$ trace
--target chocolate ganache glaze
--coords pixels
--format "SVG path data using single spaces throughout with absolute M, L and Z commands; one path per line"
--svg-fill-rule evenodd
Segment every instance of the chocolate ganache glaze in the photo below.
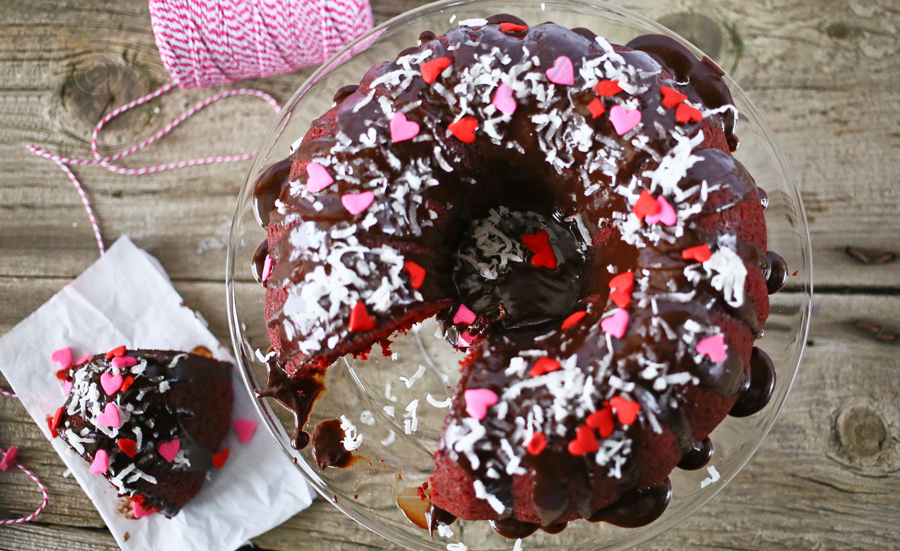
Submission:
M 137 502 L 144 511 L 158 511 L 171 518 L 199 492 L 213 463 L 213 459 L 230 427 L 233 396 L 230 364 L 195 354 L 154 350 L 121 350 L 95 356 L 83 364 L 69 368 L 65 379 L 73 385 L 68 398 L 50 426 L 72 449 L 92 465 L 92 472 L 101 465 L 100 472 L 119 492 Z M 109 460 L 98 459 L 99 453 Z
M 540 529 L 555 534 L 577 517 L 634 528 L 661 516 L 672 493 L 667 477 L 673 468 L 700 469 L 713 453 L 708 435 L 728 413 L 751 414 L 766 405 L 775 381 L 770 360 L 753 346 L 769 313 L 768 293 L 781 289 L 786 271 L 782 258 L 767 250 L 764 209 L 768 201 L 745 168 L 733 157 L 735 108 L 719 67 L 664 36 L 647 34 L 619 47 L 584 29 L 569 30 L 549 22 L 532 27 L 514 16 L 465 21 L 440 37 L 427 30 L 392 62 L 376 63 L 357 86 L 342 87 L 334 96 L 335 107 L 316 120 L 291 157 L 289 175 L 280 162 L 259 178 L 255 206 L 269 237 L 255 259 L 257 273 L 268 262 L 266 317 L 272 352 L 269 389 L 262 391 L 296 412 L 298 449 L 310 442 L 302 428 L 319 393 L 324 369 L 343 354 L 364 354 L 399 330 L 437 314 L 448 342 L 468 352 L 435 458 L 430 529 L 458 518 L 491 520 L 497 532 L 517 539 Z

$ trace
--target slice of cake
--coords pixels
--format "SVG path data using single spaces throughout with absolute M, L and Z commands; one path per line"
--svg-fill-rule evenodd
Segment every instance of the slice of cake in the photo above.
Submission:
M 130 498 L 135 518 L 159 512 L 170 518 L 177 514 L 202 488 L 208 470 L 215 464 L 221 465 L 220 447 L 229 429 L 233 403 L 232 364 L 191 353 L 151 350 L 130 350 L 120 347 L 70 368 L 66 374 L 66 381 L 72 385 L 67 401 L 56 413 L 51 421 L 51 430 L 91 465 L 90 471 L 109 480 L 122 496 Z

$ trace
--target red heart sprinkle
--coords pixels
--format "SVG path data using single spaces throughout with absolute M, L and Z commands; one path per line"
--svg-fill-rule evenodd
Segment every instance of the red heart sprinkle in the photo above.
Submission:
M 221 451 L 213 456 L 213 463 L 216 468 L 221 469 L 225 463 L 228 458 L 229 454 L 229 450 L 230 449 L 226 448 Z
M 533 256 L 531 261 L 534 266 L 541 267 L 546 267 L 549 269 L 555 269 L 558 264 L 554 253 L 552 247 L 547 247 Z
M 126 346 L 120 346 L 110 351 L 105 355 L 105 359 L 109 360 L 114 357 L 120 357 L 124 355 L 126 350 Z
M 474 131 L 478 128 L 478 121 L 473 117 L 465 117 L 460 120 L 449 125 L 448 128 L 453 135 L 462 142 L 468 144 L 475 141 L 475 135 Z
M 64 380 L 66 375 L 67 369 L 61 369 L 56 372 L 55 375 L 58 380 Z
M 586 107 L 595 119 L 599 117 L 604 114 L 606 110 L 602 102 L 599 98 L 594 98 Z
M 701 112 L 695 108 L 685 103 L 680 103 L 676 109 L 675 116 L 677 121 L 682 123 L 693 122 L 698 122 L 702 120 L 703 116 Z
M 622 89 L 617 81 L 609 80 L 603 80 L 594 85 L 594 90 L 597 95 L 603 97 L 607 97 L 612 96 L 622 91 Z
M 137 451 L 136 446 L 136 442 L 131 439 L 118 439 L 117 444 L 121 451 L 125 453 L 128 457 L 132 458 L 136 455 Z
M 512 23 L 506 22 L 499 24 L 500 28 L 505 32 L 509 33 L 514 32 L 521 32 L 527 30 L 529 26 Z
M 705 262 L 711 258 L 711 250 L 707 244 L 702 244 L 683 250 L 682 253 L 682 258 L 688 260 L 692 259 L 701 262 Z
M 61 419 L 63 412 L 63 408 L 61 407 L 57 409 L 52 418 L 48 420 L 48 426 L 52 435 L 54 438 L 58 437 L 58 429 Z
M 659 87 L 663 97 L 662 104 L 665 108 L 670 109 L 676 108 L 680 104 L 686 100 L 687 96 L 672 88 L 663 86 L 664 87 Z
M 586 425 L 581 425 L 576 432 L 576 439 L 569 442 L 568 447 L 569 453 L 576 456 L 581 456 L 586 454 L 595 452 L 599 450 L 599 445 L 593 431 L 593 429 Z
M 625 291 L 630 293 L 633 289 L 634 283 L 634 275 L 632 271 L 628 271 L 617 275 L 610 280 L 609 285 L 610 289 L 616 289 L 621 291 Z
M 608 297 L 620 308 L 623 308 L 629 305 L 631 301 L 631 294 L 633 290 L 634 282 L 634 277 L 633 272 L 629 271 L 618 275 L 612 278 L 609 283 L 609 287 L 613 290 Z
M 586 315 L 586 311 L 580 311 L 572 314 L 564 320 L 562 326 L 562 330 L 567 330 L 575 325 Z
M 129 376 L 124 379 L 124 380 L 119 392 L 123 392 L 127 390 L 131 387 L 134 382 L 134 381 L 133 377 Z
M 540 357 L 531 368 L 529 373 L 531 377 L 536 377 L 558 370 L 562 364 L 558 360 L 547 357 Z
M 547 444 L 547 440 L 546 435 L 540 432 L 538 432 L 533 434 L 526 447 L 526 451 L 531 455 L 539 455 L 545 449 Z
M 657 201 L 647 190 L 642 191 L 640 196 L 633 208 L 633 212 L 638 218 L 642 220 L 647 216 L 656 214 L 659 210 L 659 205 Z
M 420 71 L 425 82 L 429 84 L 433 83 L 439 74 L 451 65 L 451 59 L 444 57 L 440 57 L 422 64 L 420 67 Z
M 422 285 L 426 274 L 426 270 L 414 262 L 410 261 L 406 261 L 403 270 L 409 274 L 411 287 L 414 289 L 419 289 Z
M 357 302 L 351 310 L 349 322 L 349 332 L 369 331 L 375 328 L 376 324 L 376 319 L 368 314 L 365 304 L 362 302 Z
M 605 408 L 594 412 L 586 418 L 586 422 L 588 426 L 597 429 L 602 438 L 608 438 L 615 430 L 612 408 Z
M 630 292 L 625 291 L 616 289 L 610 293 L 609 297 L 616 306 L 620 308 L 625 308 L 630 304 L 631 300 L 631 296 Z
M 549 245 L 549 235 L 546 230 L 542 230 L 535 234 L 524 233 L 522 237 L 523 242 L 532 253 L 537 253 L 541 251 Z
M 615 409 L 618 420 L 623 425 L 630 425 L 634 423 L 640 410 L 640 404 L 619 396 L 617 396 L 610 399 L 610 405 Z

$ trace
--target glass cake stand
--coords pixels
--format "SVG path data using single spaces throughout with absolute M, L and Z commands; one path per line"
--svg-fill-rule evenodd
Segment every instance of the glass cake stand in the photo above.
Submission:
M 342 359 L 327 370 L 326 391 L 317 402 L 306 429 L 309 433 L 320 422 L 345 416 L 364 438 L 351 467 L 319 470 L 312 456 L 311 445 L 299 452 L 291 447 L 292 417 L 281 406 L 264 398 L 255 401 L 262 420 L 311 485 L 323 496 L 351 518 L 389 540 L 410 549 L 439 551 L 452 543 L 463 543 L 470 550 L 512 549 L 514 542 L 495 533 L 487 522 L 458 521 L 451 526 L 453 537 L 431 536 L 422 527 L 425 503 L 416 494 L 416 489 L 429 479 L 446 409 L 432 406 L 450 397 L 458 379 L 460 355 L 435 334 L 437 323 L 430 319 L 394 341 L 392 357 L 384 357 L 377 345 L 367 361 Z M 700 56 L 701 52 L 672 32 L 646 18 L 603 2 L 570 0 L 481 0 L 440 2 L 416 9 L 381 25 L 344 49 L 309 78 L 291 98 L 259 147 L 241 193 L 234 216 L 227 259 L 227 298 L 232 339 L 241 373 L 251 394 L 265 386 L 265 366 L 255 351 L 265 352 L 269 346 L 264 323 L 264 288 L 253 280 L 250 261 L 266 234 L 254 218 L 253 187 L 262 170 L 288 156 L 291 144 L 305 134 L 311 122 L 331 107 L 333 93 L 342 86 L 357 82 L 375 62 L 393 59 L 400 50 L 416 44 L 419 33 L 429 29 L 440 35 L 459 21 L 510 12 L 532 24 L 549 20 L 567 27 L 585 27 L 615 43 L 624 44 L 639 34 L 660 33 L 673 37 Z M 526 549 L 583 550 L 617 550 L 632 547 L 674 526 L 712 499 L 746 464 L 769 431 L 788 394 L 801 359 L 809 323 L 812 269 L 808 228 L 798 188 L 768 126 L 752 102 L 730 77 L 725 77 L 740 113 L 738 158 L 768 193 L 767 223 L 770 249 L 784 256 L 793 275 L 783 291 L 771 296 L 772 306 L 764 337 L 757 343 L 775 362 L 778 380 L 770 403 L 760 413 L 744 418 L 727 418 L 711 435 L 716 450 L 707 470 L 672 472 L 673 499 L 662 517 L 645 527 L 625 530 L 605 523 L 572 522 L 562 533 L 552 535 L 539 531 L 524 541 Z M 415 407 L 418 429 L 410 435 L 405 429 Z M 425 372 L 408 387 L 401 377 L 413 381 L 420 365 Z

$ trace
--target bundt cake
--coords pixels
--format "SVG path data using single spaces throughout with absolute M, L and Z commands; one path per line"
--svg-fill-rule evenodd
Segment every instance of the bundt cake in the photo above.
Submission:
M 255 272 L 267 288 L 265 314 L 272 351 L 268 394 L 297 412 L 296 447 L 304 447 L 310 439 L 302 430 L 328 364 L 344 354 L 366 354 L 375 343 L 389 344 L 391 334 L 437 314 L 449 342 L 468 351 L 435 459 L 431 496 L 434 518 L 486 519 L 508 537 L 522 537 L 540 528 L 553 533 L 577 517 L 635 527 L 661 515 L 670 496 L 669 474 L 675 467 L 702 468 L 712 451 L 708 436 L 730 411 L 747 416 L 765 405 L 775 380 L 770 360 L 753 345 L 769 313 L 768 295 L 784 285 L 784 261 L 766 248 L 765 195 L 733 156 L 735 110 L 721 70 L 707 58 L 699 60 L 672 38 L 643 35 L 620 47 L 587 31 L 546 23 L 531 27 L 514 16 L 499 15 L 483 20 L 469 20 L 439 37 L 426 30 L 417 45 L 370 69 L 359 84 L 338 90 L 333 108 L 316 120 L 288 159 L 272 167 L 257 181 L 256 213 L 268 236 L 255 256 Z
M 67 400 L 50 421 L 51 432 L 66 442 L 72 450 L 90 463 L 90 473 L 104 476 L 123 496 L 130 498 L 135 519 L 158 511 L 171 519 L 200 491 L 211 466 L 222 461 L 220 447 L 230 427 L 233 402 L 232 365 L 200 355 L 170 351 L 146 350 L 127 350 L 123 346 L 104 354 L 97 355 L 67 371 L 64 378 L 71 387 Z

